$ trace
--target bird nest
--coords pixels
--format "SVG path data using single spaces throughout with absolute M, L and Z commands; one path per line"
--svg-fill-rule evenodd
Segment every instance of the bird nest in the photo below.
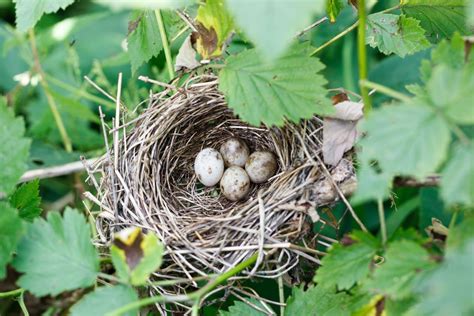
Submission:
M 171 288 L 154 288 L 162 294 L 181 294 L 195 285 L 196 278 L 227 271 L 258 252 L 257 263 L 243 273 L 243 277 L 277 278 L 292 270 L 303 259 L 318 264 L 325 247 L 336 241 L 313 229 L 313 223 L 320 222 L 319 227 L 338 227 L 337 218 L 318 213 L 319 207 L 333 203 L 345 194 L 352 192 L 356 184 L 351 160 L 345 157 L 337 167 L 328 168 L 321 161 L 322 121 L 316 117 L 297 124 L 288 123 L 283 127 L 253 127 L 238 119 L 227 106 L 224 96 L 218 89 L 218 78 L 211 74 L 190 77 L 180 88 L 165 84 L 165 91 L 150 95 L 147 108 L 135 118 L 121 123 L 116 121 L 113 128 L 104 132 L 114 134 L 114 143 L 107 146 L 107 154 L 88 167 L 89 181 L 98 189 L 96 194 L 87 193 L 87 197 L 101 208 L 96 222 L 99 235 L 98 244 L 108 245 L 113 232 L 133 225 L 155 233 L 165 245 L 164 263 L 155 275 L 161 279 L 184 279 L 188 281 Z M 265 183 L 252 185 L 250 192 L 244 200 L 232 202 L 221 195 L 218 187 L 203 187 L 197 179 L 193 167 L 196 155 L 204 147 L 217 148 L 230 137 L 237 137 L 245 141 L 252 151 L 262 149 L 272 151 L 279 162 L 276 174 Z

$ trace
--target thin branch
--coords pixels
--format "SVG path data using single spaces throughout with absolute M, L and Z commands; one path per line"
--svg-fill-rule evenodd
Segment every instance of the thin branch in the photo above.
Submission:
M 50 109 L 52 113 L 60 134 L 64 147 L 67 152 L 72 152 L 72 144 L 67 132 L 63 121 L 59 112 L 55 101 L 50 92 L 46 78 L 46 77 L 42 69 L 36 44 L 35 34 L 33 29 L 30 29 L 29 33 L 30 45 L 32 50 L 34 61 L 34 67 L 39 76 L 39 80 L 42 87 L 46 96 Z
M 441 178 L 440 175 L 431 175 L 421 180 L 413 179 L 415 178 L 405 177 L 395 177 L 393 181 L 393 185 L 396 187 L 425 187 L 438 186 L 440 183 Z
M 161 38 L 165 55 L 170 80 L 174 78 L 175 77 L 172 59 L 171 53 L 167 36 L 166 31 L 161 12 L 158 8 L 156 11 L 155 9 L 155 15 L 157 20 Z
M 320 19 L 302 30 L 303 31 L 298 32 L 295 37 L 300 37 L 309 31 L 323 23 L 329 19 L 326 17 L 324 17 Z
M 19 183 L 27 182 L 36 179 L 43 179 L 50 178 L 67 175 L 73 173 L 82 171 L 85 169 L 84 165 L 82 161 L 77 161 L 61 165 L 52 167 L 36 169 L 30 170 L 24 173 L 20 178 Z M 98 158 L 94 158 L 86 160 L 88 164 L 93 164 Z

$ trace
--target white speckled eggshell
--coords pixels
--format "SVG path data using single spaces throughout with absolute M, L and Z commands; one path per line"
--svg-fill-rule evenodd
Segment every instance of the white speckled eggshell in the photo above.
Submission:
M 232 201 L 238 201 L 246 196 L 250 189 L 250 181 L 249 177 L 244 169 L 240 167 L 236 166 L 232 166 L 227 169 L 224 173 L 220 182 L 220 186 L 222 194 L 228 199 Z
M 204 185 L 209 187 L 213 186 L 219 182 L 223 174 L 224 170 L 224 162 L 220 153 L 216 150 L 212 148 L 205 148 L 200 151 L 196 157 L 194 165 L 194 169 L 197 177 L 200 182 Z
M 268 180 L 272 176 L 274 175 L 277 169 L 277 162 L 274 156 L 271 152 L 265 151 L 256 151 L 250 155 L 245 165 L 245 169 L 250 179 L 254 183 L 262 183 Z
M 245 142 L 237 138 L 230 138 L 222 144 L 220 148 L 220 152 L 224 160 L 225 166 L 235 166 L 244 167 L 245 164 L 249 156 L 249 149 Z

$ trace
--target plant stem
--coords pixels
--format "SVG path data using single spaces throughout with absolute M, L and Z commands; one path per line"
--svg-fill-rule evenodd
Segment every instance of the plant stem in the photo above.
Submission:
M 360 80 L 360 85 L 371 89 L 374 89 L 381 93 L 404 102 L 408 102 L 411 98 L 408 96 L 383 85 L 366 80 Z
M 165 296 L 155 296 L 149 297 L 130 303 L 119 308 L 106 315 L 111 316 L 116 316 L 121 315 L 129 311 L 145 306 L 166 301 L 170 302 L 197 301 L 199 302 L 204 295 L 215 288 L 222 283 L 231 277 L 237 274 L 250 266 L 255 263 L 258 257 L 258 253 L 256 253 L 249 258 L 228 271 L 218 276 L 213 280 L 200 289 L 187 295 Z
M 459 211 L 458 209 L 454 211 L 449 224 L 448 228 L 451 230 L 456 224 L 457 219 L 458 217 Z
M 377 202 L 379 219 L 380 221 L 380 227 L 382 239 L 382 244 L 385 245 L 387 240 L 387 232 L 385 220 L 384 209 L 383 205 L 383 201 L 382 199 L 378 199 Z
M 164 51 L 167 65 L 168 72 L 170 77 L 170 80 L 174 78 L 175 76 L 173 66 L 172 58 L 170 49 L 164 24 L 161 12 L 158 8 L 155 11 L 155 15 L 157 20 Z
M 42 87 L 46 96 L 50 109 L 52 113 L 60 134 L 64 147 L 67 152 L 72 152 L 72 144 L 67 132 L 65 126 L 61 117 L 54 99 L 49 92 L 48 84 L 44 73 L 42 69 L 36 44 L 35 34 L 33 29 L 30 29 L 29 34 L 30 43 L 33 55 L 34 61 L 34 67 L 39 76 L 39 80 Z
M 22 311 L 24 316 L 29 316 L 29 313 L 25 304 L 24 299 L 24 291 L 22 291 L 19 297 L 19 304 L 20 308 Z
M 0 292 L 0 298 L 4 298 L 14 296 L 20 295 L 25 290 L 22 288 L 20 288 L 15 290 L 4 292 Z
M 96 96 L 78 88 L 68 84 L 49 75 L 50 74 L 45 74 L 46 77 L 49 82 L 54 85 L 65 90 L 90 101 L 93 102 L 103 105 L 108 108 L 114 109 L 116 104 L 112 102 Z
M 311 52 L 310 56 L 314 55 L 323 49 L 335 42 L 342 37 L 349 33 L 359 25 L 359 21 L 356 21 L 356 22 L 340 33 L 327 42 L 322 45 Z M 398 5 L 393 7 L 392 7 L 379 12 L 377 13 L 387 13 L 398 9 L 401 7 Z
M 356 22 L 340 33 L 325 43 L 314 50 L 310 53 L 310 56 L 317 54 L 317 53 L 325 48 L 335 42 L 349 33 L 358 26 L 359 22 L 360 21 L 356 21 Z
M 370 112 L 372 108 L 371 98 L 370 97 L 367 88 L 360 83 L 368 78 L 368 73 L 367 59 L 366 40 L 366 7 L 365 0 L 358 0 L 358 14 L 359 18 L 358 31 L 358 36 L 357 40 L 358 44 L 358 55 L 359 77 L 359 81 L 362 99 L 364 104 L 364 111 L 366 114 Z
M 278 284 L 279 300 L 281 304 L 282 302 L 282 305 L 280 305 L 280 315 L 284 315 L 285 313 L 285 305 L 283 305 L 285 302 L 284 288 L 283 281 L 283 277 L 281 276 L 279 276 L 277 282 L 278 280 Z

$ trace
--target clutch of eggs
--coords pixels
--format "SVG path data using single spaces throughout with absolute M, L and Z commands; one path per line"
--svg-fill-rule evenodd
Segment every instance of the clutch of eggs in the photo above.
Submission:
M 251 182 L 258 184 L 263 183 L 275 174 L 277 167 L 277 162 L 274 155 L 270 152 L 266 151 L 257 151 L 251 154 L 247 145 L 244 141 L 233 137 L 225 141 L 221 146 L 219 151 L 212 148 L 205 148 L 200 151 L 196 157 L 194 165 L 195 172 L 198 179 L 205 186 L 211 187 L 220 182 L 220 188 L 223 195 L 231 201 L 237 201 L 246 197 L 250 189 Z

